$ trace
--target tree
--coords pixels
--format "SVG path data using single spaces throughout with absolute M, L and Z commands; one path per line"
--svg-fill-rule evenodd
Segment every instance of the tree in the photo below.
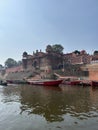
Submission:
M 8 58 L 5 62 L 5 67 L 10 68 L 16 66 L 17 66 L 17 62 L 13 59 L 12 58 Z
M 94 52 L 94 55 L 98 55 L 98 51 L 96 49 Z
M 46 50 L 46 52 L 50 53 L 53 52 L 52 46 L 51 45 L 47 45 Z
M 0 64 L 0 70 L 2 70 L 4 68 L 2 64 Z
M 46 50 L 46 52 L 50 53 L 53 52 L 62 54 L 63 53 L 63 49 L 64 49 L 62 45 L 58 44 L 54 44 L 56 45 L 47 45 Z
M 80 53 L 80 51 L 76 50 L 75 49 L 74 53 L 79 55 Z
M 19 60 L 17 63 L 18 67 L 20 65 L 22 65 L 22 61 Z
M 63 49 L 64 49 L 62 45 L 58 44 L 56 44 L 52 46 L 53 52 L 60 53 L 62 54 L 63 53 Z
M 47 47 L 47 52 L 53 52 L 62 54 L 63 53 L 63 49 L 64 49 L 62 45 L 58 44 L 54 44 L 56 45 L 51 45 L 53 46 L 49 45 Z
M 2 64 L 0 64 L 0 68 L 3 68 Z

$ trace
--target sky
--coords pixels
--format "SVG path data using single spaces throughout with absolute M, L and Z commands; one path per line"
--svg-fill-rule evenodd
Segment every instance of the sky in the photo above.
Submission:
M 69 53 L 74 51 L 75 50 L 86 50 L 88 54 L 93 54 L 94 50 L 98 50 L 98 0 L 0 0 L 0 64 L 2 64 L 3 65 L 5 61 L 9 58 L 13 58 L 17 61 L 22 59 L 22 55 L 24 51 L 28 52 L 28 54 L 33 54 L 33 51 L 40 50 L 40 49 L 45 52 L 46 46 L 48 45 L 61 44 L 64 48 L 64 53 Z

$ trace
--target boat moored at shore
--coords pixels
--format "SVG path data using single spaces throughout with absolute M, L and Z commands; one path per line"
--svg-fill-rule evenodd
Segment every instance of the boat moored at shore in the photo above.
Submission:
M 28 84 L 33 85 L 37 85 L 50 86 L 59 86 L 62 82 L 64 80 L 59 79 L 61 80 L 34 80 L 28 81 Z

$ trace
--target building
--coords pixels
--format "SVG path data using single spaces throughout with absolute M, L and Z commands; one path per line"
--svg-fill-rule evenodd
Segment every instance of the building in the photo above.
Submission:
M 85 50 L 82 50 L 82 51 L 75 53 L 77 52 L 67 53 L 69 54 L 64 54 L 65 63 L 76 65 L 74 64 L 89 64 L 91 62 L 92 58 L 92 56 L 88 54 L 87 54 Z
M 87 78 L 91 80 L 97 79 L 98 81 L 98 54 L 89 55 L 85 50 L 80 51 L 75 51 L 71 53 L 63 54 L 52 52 L 51 47 L 47 45 L 46 52 L 42 52 L 40 49 L 40 51 L 36 50 L 37 51 L 32 53 L 34 54 L 30 55 L 26 52 L 23 53 L 22 61 L 23 69 L 26 70 L 34 70 L 32 71 L 40 70 L 40 72 L 44 72 L 49 73 L 54 71 L 52 70 L 64 69 L 63 73 L 64 72 L 66 72 L 66 75 L 71 74 L 75 75 L 76 73 L 78 77 L 78 73 L 83 72 L 82 74 L 83 74 L 82 76 Z M 94 65 L 95 64 L 97 65 Z
M 98 52 L 97 54 L 93 54 L 92 57 L 92 58 L 89 64 L 87 64 L 83 66 L 82 65 L 82 70 L 87 73 L 88 73 L 88 79 L 91 80 L 98 80 Z
M 41 51 L 35 50 L 37 51 L 32 53 L 34 54 L 30 55 L 26 52 L 23 53 L 22 64 L 23 62 L 23 69 L 28 70 L 38 70 L 50 72 L 52 70 L 56 69 L 60 69 L 62 67 L 63 61 L 63 55 L 59 53 L 55 53 L 51 51 L 50 50 L 49 46 L 47 46 L 46 51 L 47 52 L 43 52 L 40 50 Z

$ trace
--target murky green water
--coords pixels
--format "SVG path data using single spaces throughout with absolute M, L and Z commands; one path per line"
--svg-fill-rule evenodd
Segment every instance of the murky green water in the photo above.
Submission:
M 34 86 L 30 86 L 25 85 L 21 86 L 10 86 L 4 87 L 6 86 L 0 86 L 0 130 L 98 130 L 98 89 L 92 90 L 92 88 L 91 87 L 87 87 L 83 88 L 78 86 L 74 86 L 74 87 L 70 86 L 52 87 Z

